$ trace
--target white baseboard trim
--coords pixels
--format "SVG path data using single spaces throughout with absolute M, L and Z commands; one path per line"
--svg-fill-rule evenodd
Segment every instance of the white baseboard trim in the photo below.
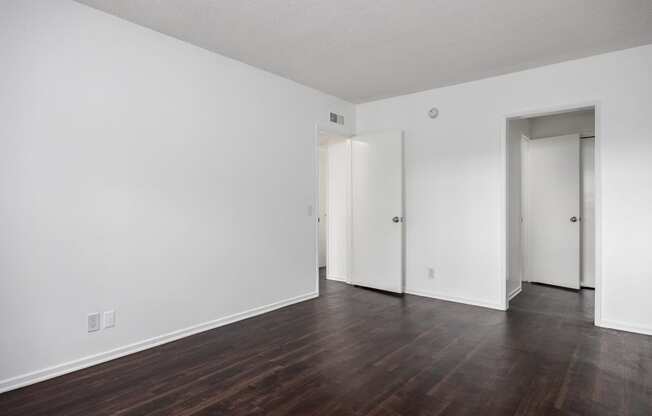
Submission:
M 652 335 L 652 327 L 645 327 L 634 325 L 629 324 L 617 321 L 601 320 L 598 324 L 596 321 L 596 326 L 609 329 L 613 329 L 623 331 L 640 334 L 647 335 Z
M 342 276 L 333 275 L 327 274 L 326 278 L 329 280 L 338 281 L 346 283 L 348 283 L 348 279 L 346 277 Z
M 420 290 L 406 289 L 405 293 L 413 295 L 431 298 L 446 301 L 458 303 L 504 311 L 506 310 L 504 306 L 499 304 L 490 302 L 466 298 L 454 296 L 446 295 L 444 294 Z
M 26 386 L 115 359 L 173 341 L 259 315 L 294 304 L 315 298 L 319 296 L 316 291 L 305 294 L 241 312 L 171 332 L 107 351 L 74 360 L 0 381 L 0 393 Z
M 522 286 L 519 286 L 519 287 L 515 289 L 509 294 L 508 299 L 510 301 L 515 297 L 522 292 Z

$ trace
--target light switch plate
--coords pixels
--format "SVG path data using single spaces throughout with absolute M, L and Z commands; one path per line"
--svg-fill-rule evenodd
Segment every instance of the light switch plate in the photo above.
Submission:
M 104 328 L 111 328 L 115 326 L 115 311 L 111 310 L 109 311 L 105 311 L 104 314 Z
M 98 312 L 94 313 L 88 314 L 87 319 L 88 332 L 95 332 L 100 330 L 100 314 L 101 313 Z

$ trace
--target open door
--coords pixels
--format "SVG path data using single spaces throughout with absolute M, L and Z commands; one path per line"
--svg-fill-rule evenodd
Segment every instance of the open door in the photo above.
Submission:
M 352 138 L 351 147 L 351 179 L 352 241 L 351 284 L 399 293 L 403 292 L 403 136 L 400 130 L 393 130 L 359 135 Z
M 527 213 L 528 228 L 527 232 L 528 240 L 527 249 L 528 253 L 527 276 L 530 281 L 576 289 L 580 287 L 580 135 L 571 135 L 532 140 L 528 147 L 528 179 L 527 192 L 528 196 Z

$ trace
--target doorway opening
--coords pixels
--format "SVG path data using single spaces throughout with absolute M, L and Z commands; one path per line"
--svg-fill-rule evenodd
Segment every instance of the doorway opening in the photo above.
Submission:
M 579 307 L 598 324 L 599 320 L 600 291 L 597 218 L 598 200 L 596 149 L 599 144 L 596 129 L 596 105 L 507 117 L 506 134 L 506 268 L 505 285 L 506 307 L 522 292 L 530 291 L 552 299 L 559 294 L 555 290 L 566 290 L 577 295 Z M 541 289 L 541 285 L 551 289 Z
M 334 280 L 384 292 L 404 293 L 404 206 L 403 133 L 399 130 L 388 130 L 369 132 L 349 137 L 317 127 L 316 136 L 316 203 L 318 207 L 316 254 L 318 267 L 317 280 L 318 288 L 327 280 Z
M 319 197 L 318 204 L 318 263 L 320 279 L 325 279 L 349 283 L 350 224 L 350 193 L 351 141 L 349 137 L 320 130 L 318 140 L 319 165 L 318 178 Z

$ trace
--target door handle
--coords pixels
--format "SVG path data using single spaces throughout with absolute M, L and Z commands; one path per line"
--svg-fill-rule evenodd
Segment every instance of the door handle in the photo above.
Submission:
M 572 216 L 570 219 L 571 222 L 574 223 L 578 221 L 578 218 L 576 216 Z
M 398 223 L 400 220 L 398 216 L 396 216 L 392 218 L 392 220 L 394 223 Z

